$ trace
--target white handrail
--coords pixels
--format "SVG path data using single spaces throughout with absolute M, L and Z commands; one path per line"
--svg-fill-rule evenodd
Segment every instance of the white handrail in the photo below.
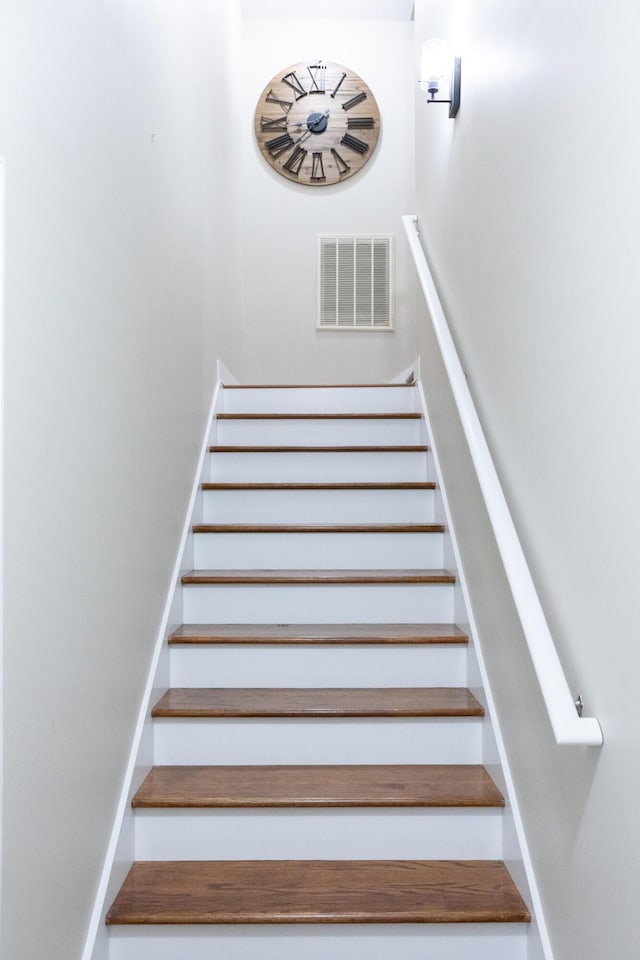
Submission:
M 525 558 L 465 377 L 419 237 L 417 217 L 409 215 L 402 218 L 420 282 L 442 356 L 491 523 L 557 743 L 564 745 L 602 745 L 604 738 L 597 718 L 579 716 L 560 661 Z
M 5 160 L 0 154 L 0 496 L 4 502 L 4 338 L 5 259 Z M 4 516 L 0 507 L 0 672 L 3 672 L 4 656 L 3 614 L 4 606 L 4 562 Z M 4 777 L 3 758 L 0 756 L 0 857 L 3 853 L 4 839 L 2 823 L 4 822 L 2 801 Z M 3 696 L 0 690 L 0 739 L 4 741 L 3 730 Z M 3 903 L 3 888 L 0 880 L 0 908 Z

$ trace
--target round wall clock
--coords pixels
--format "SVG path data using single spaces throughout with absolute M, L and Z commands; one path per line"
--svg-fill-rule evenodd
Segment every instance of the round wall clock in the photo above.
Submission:
M 279 174 L 297 183 L 313 186 L 322 186 L 338 183 L 356 174 L 372 155 L 378 140 L 380 128 L 380 114 L 374 97 L 369 87 L 353 70 L 338 64 L 319 61 L 298 63 L 284 69 L 273 77 L 259 98 L 255 113 L 255 131 L 259 148 L 266 160 Z

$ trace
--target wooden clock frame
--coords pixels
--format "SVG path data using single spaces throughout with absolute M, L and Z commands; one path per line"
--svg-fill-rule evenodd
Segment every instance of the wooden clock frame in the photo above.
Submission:
M 373 93 L 364 81 L 352 70 L 339 64 L 321 61 L 307 62 L 303 61 L 285 68 L 272 78 L 261 94 L 255 112 L 255 133 L 259 149 L 266 160 L 275 171 L 291 181 L 309 186 L 325 186 L 339 183 L 357 174 L 372 156 L 380 135 L 380 113 Z

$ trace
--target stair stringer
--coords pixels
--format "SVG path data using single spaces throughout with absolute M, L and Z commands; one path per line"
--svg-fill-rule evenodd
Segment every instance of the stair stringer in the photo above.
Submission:
M 147 679 L 137 719 L 128 761 L 118 801 L 112 830 L 95 898 L 81 960 L 109 960 L 110 952 L 108 929 L 104 923 L 107 910 L 135 859 L 134 811 L 131 804 L 132 798 L 153 765 L 154 738 L 151 711 L 152 706 L 169 685 L 169 654 L 168 637 L 183 621 L 181 576 L 194 565 L 194 536 L 191 525 L 202 521 L 203 508 L 201 484 L 208 476 L 208 448 L 216 442 L 217 426 L 216 414 L 223 410 L 223 380 L 232 383 L 238 382 L 218 360 L 217 375 L 202 441 L 194 482 L 186 512 L 173 570 L 167 591 L 163 613 L 154 646 Z
M 506 803 L 503 813 L 503 859 L 522 895 L 530 906 L 532 917 L 527 936 L 527 960 L 553 960 L 553 953 L 542 909 L 542 904 L 528 847 L 509 763 L 491 689 L 490 679 L 487 672 L 469 590 L 450 512 L 435 439 L 430 426 L 431 420 L 419 372 L 415 384 L 423 417 L 421 421 L 421 442 L 429 445 L 428 459 L 431 476 L 436 477 L 435 520 L 446 525 L 444 544 L 444 566 L 457 574 L 454 589 L 454 608 L 455 622 L 470 635 L 467 659 L 467 686 L 485 707 L 482 742 L 482 761 L 505 797 Z

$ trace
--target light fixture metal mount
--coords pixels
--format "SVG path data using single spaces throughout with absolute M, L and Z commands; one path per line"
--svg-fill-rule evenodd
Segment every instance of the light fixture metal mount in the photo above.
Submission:
M 461 57 L 451 57 L 449 44 L 445 40 L 437 38 L 429 38 L 424 41 L 422 48 L 420 71 L 420 85 L 426 92 L 428 96 L 427 103 L 445 103 L 449 105 L 449 118 L 454 118 L 457 114 L 460 104 L 461 70 Z M 448 86 L 449 94 L 448 99 L 436 97 L 440 90 L 445 91 Z
M 429 95 L 428 103 L 445 103 L 449 104 L 449 118 L 453 118 L 457 115 L 460 104 L 461 74 L 461 57 L 454 57 L 451 74 L 450 89 L 450 94 L 448 99 L 436 99 L 435 95 L 438 92 L 439 86 L 437 82 L 430 81 L 428 85 L 427 91 Z

